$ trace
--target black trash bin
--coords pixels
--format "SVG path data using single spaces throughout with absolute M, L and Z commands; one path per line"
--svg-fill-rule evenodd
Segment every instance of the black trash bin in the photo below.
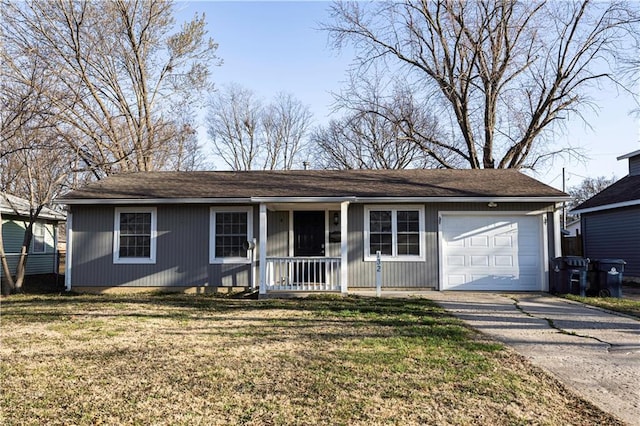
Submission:
M 562 256 L 554 259 L 552 263 L 552 277 L 550 285 L 550 292 L 558 294 L 571 294 L 585 296 L 587 284 L 587 271 L 590 259 L 577 256 Z
M 596 273 L 596 284 L 598 291 L 598 295 L 601 297 L 614 297 L 618 298 L 622 297 L 622 284 L 625 261 L 621 259 L 599 259 L 594 261 L 594 269 Z

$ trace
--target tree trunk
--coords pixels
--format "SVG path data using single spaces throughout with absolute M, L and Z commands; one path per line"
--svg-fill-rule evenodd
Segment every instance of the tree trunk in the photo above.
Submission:
M 4 276 L 2 288 L 2 294 L 7 295 L 11 293 L 15 289 L 15 285 L 6 257 L 4 248 L 4 244 L 2 234 L 2 216 L 0 212 L 0 260 Z
M 23 246 L 21 249 L 20 257 L 16 268 L 16 272 L 14 290 L 15 293 L 21 293 L 23 289 L 22 289 L 26 272 L 26 267 L 28 256 L 28 247 Z
M 33 233 L 33 227 L 44 205 L 42 204 L 35 209 L 31 209 L 29 223 L 25 230 L 20 256 L 16 269 L 15 282 L 15 287 L 14 289 L 16 293 L 21 293 L 26 273 L 26 269 L 28 257 L 29 248 L 31 244 Z

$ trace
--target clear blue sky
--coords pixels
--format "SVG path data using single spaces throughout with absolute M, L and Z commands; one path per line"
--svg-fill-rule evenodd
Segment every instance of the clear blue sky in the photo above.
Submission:
M 235 83 L 252 90 L 266 100 L 279 91 L 289 92 L 309 106 L 317 124 L 325 123 L 331 111 L 332 98 L 330 92 L 339 90 L 352 58 L 349 52 L 340 53 L 329 48 L 326 33 L 318 30 L 320 23 L 329 21 L 328 2 L 308 1 L 273 2 L 266 1 L 200 2 L 202 1 L 177 2 L 177 21 L 189 19 L 197 12 L 205 12 L 210 36 L 219 43 L 218 56 L 224 61 L 223 65 L 213 70 L 213 79 L 216 85 Z M 567 174 L 567 186 L 578 185 L 585 176 L 622 177 L 628 173 L 626 160 L 618 162 L 616 156 L 640 149 L 640 118 L 631 116 L 630 112 L 634 107 L 632 96 L 625 93 L 617 93 L 609 88 L 592 94 L 599 111 L 587 111 L 584 115 L 590 125 L 590 129 L 578 118 L 567 121 L 567 133 L 558 136 L 558 145 L 569 145 L 582 147 L 591 160 L 586 163 L 556 161 L 553 167 L 534 177 L 561 188 L 561 170 L 565 166 Z M 210 146 L 205 144 L 205 153 L 210 154 Z M 206 138 L 206 132 L 200 131 L 201 137 Z

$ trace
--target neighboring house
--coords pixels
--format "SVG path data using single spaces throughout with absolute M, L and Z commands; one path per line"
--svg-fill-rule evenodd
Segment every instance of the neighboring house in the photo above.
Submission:
M 574 237 L 581 234 L 581 221 L 580 219 L 576 219 L 569 222 L 567 222 L 565 230 L 566 230 L 566 235 L 569 237 Z
M 548 290 L 549 259 L 560 255 L 560 204 L 570 198 L 565 194 L 514 170 L 386 170 L 354 171 L 318 170 L 306 171 L 194 172 L 151 172 L 116 175 L 67 194 L 55 202 L 68 204 L 66 288 L 81 291 L 101 291 L 128 286 L 147 289 L 212 291 L 219 287 L 259 287 L 261 294 L 282 291 L 329 291 L 346 293 L 350 289 L 375 287 L 377 250 L 381 252 L 381 276 L 384 289 L 410 289 L 540 291 Z
M 581 227 L 583 238 L 584 256 L 593 259 L 621 259 L 626 261 L 625 276 L 634 277 L 640 277 L 640 150 L 616 158 L 620 160 L 627 159 L 629 166 L 629 174 L 573 209 L 572 213 L 581 215 Z
M 57 258 L 57 244 L 58 238 L 57 231 L 58 223 L 65 221 L 65 215 L 45 207 L 41 211 L 33 227 L 33 237 L 29 248 L 26 275 L 46 274 L 56 272 Z M 5 252 L 10 269 L 14 273 L 20 254 L 25 232 L 30 220 L 30 201 L 4 193 L 0 193 L 0 212 L 2 216 L 2 234 Z M 0 276 L 4 277 L 4 272 L 0 266 Z

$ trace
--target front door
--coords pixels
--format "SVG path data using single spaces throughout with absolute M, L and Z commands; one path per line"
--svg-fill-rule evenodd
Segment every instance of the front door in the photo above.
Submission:
M 293 225 L 294 235 L 294 257 L 325 257 L 325 211 L 294 211 Z M 324 282 L 324 262 L 309 260 L 296 264 L 294 280 L 299 283 L 319 283 Z

